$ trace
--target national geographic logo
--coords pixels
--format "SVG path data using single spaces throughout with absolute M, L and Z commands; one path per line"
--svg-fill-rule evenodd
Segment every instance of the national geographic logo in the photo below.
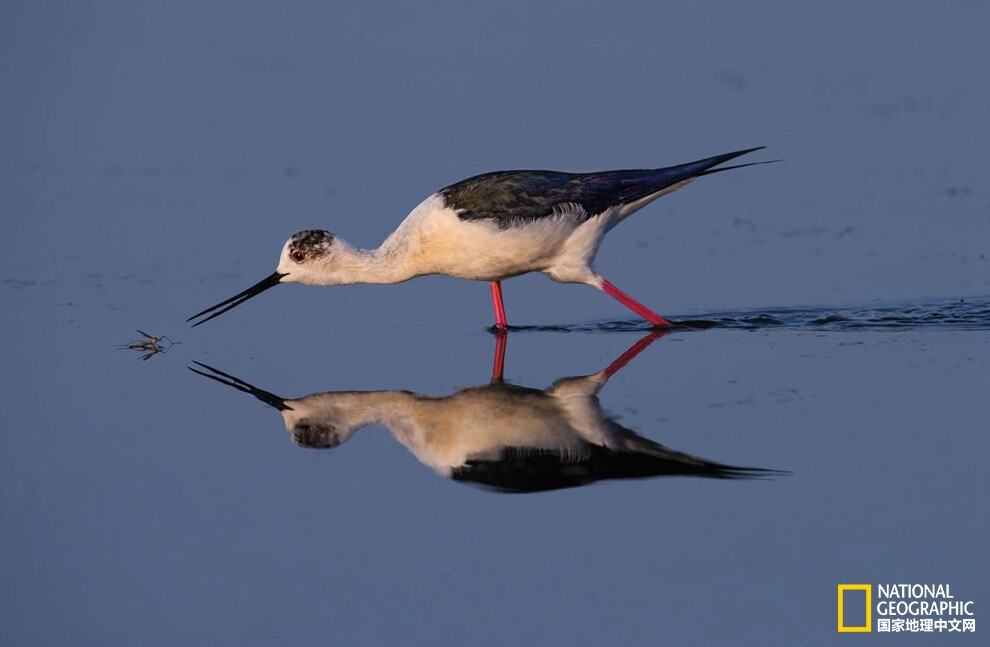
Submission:
M 837 602 L 838 632 L 870 632 L 874 630 L 872 620 L 875 611 L 877 632 L 946 633 L 976 632 L 973 601 L 958 600 L 952 595 L 950 584 L 877 584 L 874 592 L 874 584 L 839 584 Z
M 838 600 L 837 604 L 838 626 L 838 632 L 872 632 L 871 617 L 871 610 L 872 586 L 868 584 L 839 584 L 838 589 Z M 865 617 L 861 625 L 857 619 L 851 621 L 858 624 L 846 625 L 846 609 L 845 600 L 847 592 L 856 592 L 860 591 L 865 592 L 865 606 L 857 606 L 854 599 L 859 596 L 851 596 L 850 616 L 856 616 L 859 609 L 865 609 Z

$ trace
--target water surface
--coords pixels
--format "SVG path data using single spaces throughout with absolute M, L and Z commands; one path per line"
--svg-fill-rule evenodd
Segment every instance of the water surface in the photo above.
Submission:
M 5 644 L 198 645 L 462 643 L 485 644 L 836 644 L 834 587 L 841 582 L 951 583 L 953 593 L 975 601 L 981 623 L 990 604 L 988 491 L 990 203 L 982 151 L 988 150 L 986 4 L 764 6 L 509 2 L 480 8 L 459 3 L 229 7 L 220 3 L 5 5 L 0 11 L 0 335 L 3 345 L 0 398 L 5 413 L 0 452 L 0 637 Z M 691 325 L 655 340 L 580 405 L 646 441 L 713 464 L 786 471 L 770 478 L 626 477 L 513 496 L 461 484 L 423 464 L 383 426 L 372 424 L 332 450 L 298 446 L 271 405 L 189 372 L 201 362 L 283 398 L 342 392 L 408 393 L 439 401 L 490 387 L 495 346 L 487 286 L 433 276 L 389 287 L 280 288 L 192 331 L 186 317 L 272 272 L 282 242 L 295 230 L 324 226 L 357 245 L 375 246 L 426 194 L 465 177 L 500 168 L 591 170 L 661 166 L 760 144 L 786 162 L 707 177 L 654 204 L 608 235 L 597 264 L 608 279 L 662 314 Z M 541 399 L 561 379 L 601 372 L 649 332 L 604 294 L 536 276 L 505 282 L 509 323 L 503 381 Z M 118 348 L 143 338 L 134 329 L 174 341 L 165 353 Z

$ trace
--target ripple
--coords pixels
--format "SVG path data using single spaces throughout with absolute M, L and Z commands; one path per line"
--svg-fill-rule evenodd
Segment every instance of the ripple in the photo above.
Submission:
M 687 329 L 777 329 L 797 331 L 858 331 L 863 330 L 886 331 L 919 330 L 949 331 L 972 330 L 990 330 L 990 297 L 961 299 L 944 299 L 903 304 L 865 306 L 790 308 L 772 308 L 748 311 L 744 310 L 720 311 L 672 319 L 677 325 Z M 559 332 L 633 332 L 651 330 L 650 325 L 641 319 L 589 322 L 567 325 L 510 326 L 511 331 Z

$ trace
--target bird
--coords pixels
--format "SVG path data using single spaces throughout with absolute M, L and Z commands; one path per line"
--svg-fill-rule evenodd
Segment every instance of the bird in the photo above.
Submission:
M 768 162 L 719 166 L 727 162 L 765 147 L 760 146 L 663 168 L 580 173 L 539 170 L 498 171 L 471 177 L 436 191 L 415 207 L 378 249 L 358 249 L 326 230 L 303 230 L 291 236 L 283 245 L 276 271 L 255 285 L 187 319 L 195 328 L 279 284 L 290 283 L 329 286 L 361 283 L 390 285 L 426 275 L 444 275 L 489 283 L 497 330 L 508 330 L 501 281 L 532 272 L 540 272 L 556 282 L 585 284 L 602 290 L 659 329 L 676 325 L 617 288 L 592 266 L 603 236 L 632 214 L 661 197 L 705 175 Z
M 589 375 L 560 378 L 545 390 L 514 385 L 501 378 L 506 335 L 497 336 L 496 367 L 491 382 L 461 389 L 447 396 L 425 396 L 405 390 L 322 392 L 288 400 L 198 361 L 190 371 L 251 395 L 279 411 L 295 444 L 314 449 L 332 449 L 349 440 L 361 427 L 383 425 L 419 462 L 446 478 L 501 492 L 522 493 L 577 487 L 603 480 L 674 476 L 693 476 L 718 479 L 768 478 L 786 473 L 774 470 L 726 465 L 671 449 L 626 428 L 604 412 L 597 395 L 611 377 L 668 331 L 650 331 L 607 367 Z

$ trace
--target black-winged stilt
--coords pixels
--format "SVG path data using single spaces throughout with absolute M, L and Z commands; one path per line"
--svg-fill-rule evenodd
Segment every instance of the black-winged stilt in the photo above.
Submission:
M 502 377 L 507 334 L 497 334 L 495 367 L 491 382 L 441 397 L 426 396 L 406 391 L 343 391 L 319 393 L 288 400 L 200 362 L 191 371 L 251 395 L 279 411 L 294 441 L 306 447 L 325 449 L 337 447 L 366 425 L 382 425 L 421 462 L 446 477 L 507 492 L 532 492 L 580 486 L 601 480 L 672 476 L 693 476 L 723 479 L 769 478 L 783 472 L 717 463 L 665 447 L 619 424 L 602 409 L 597 396 L 609 379 L 666 332 L 652 330 L 607 367 L 590 375 L 559 378 L 547 389 L 526 388 L 505 382 Z
M 356 249 L 325 230 L 304 230 L 293 235 L 283 247 L 276 272 L 248 289 L 189 318 L 188 322 L 208 314 L 193 325 L 204 323 L 278 284 L 292 282 L 316 285 L 339 285 L 361 283 L 391 284 L 425 275 L 437 274 L 490 282 L 497 329 L 507 329 L 500 281 L 537 270 L 557 282 L 583 283 L 602 290 L 656 326 L 672 326 L 670 322 L 616 288 L 591 266 L 603 236 L 633 213 L 658 198 L 681 187 L 701 176 L 762 162 L 717 168 L 722 163 L 764 147 L 757 147 L 660 169 L 575 173 L 548 171 L 500 171 L 467 179 L 435 192 L 415 208 L 377 250 Z

